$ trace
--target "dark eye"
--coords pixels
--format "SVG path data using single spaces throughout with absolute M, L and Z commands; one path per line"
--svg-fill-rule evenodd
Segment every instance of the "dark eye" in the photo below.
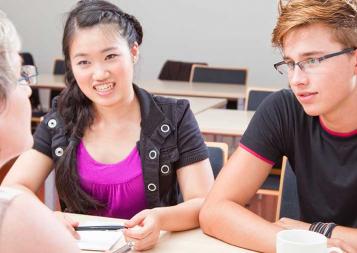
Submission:
M 111 54 L 105 57 L 107 58 L 104 59 L 108 60 L 113 59 L 119 55 L 116 54 Z
M 89 61 L 85 60 L 81 60 L 83 61 L 80 61 L 76 64 L 79 65 L 85 65 L 89 64 Z

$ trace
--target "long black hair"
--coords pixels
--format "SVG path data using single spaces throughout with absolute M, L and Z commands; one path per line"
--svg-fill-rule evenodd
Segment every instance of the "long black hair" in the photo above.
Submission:
M 72 212 L 83 213 L 103 207 L 107 203 L 100 203 L 87 194 L 80 186 L 77 170 L 76 152 L 78 144 L 83 136 L 86 129 L 93 123 L 94 117 L 94 110 L 92 106 L 92 101 L 87 98 L 79 88 L 73 74 L 70 59 L 70 46 L 76 30 L 91 27 L 101 24 L 112 24 L 118 27 L 118 31 L 121 37 L 125 38 L 130 48 L 136 43 L 140 45 L 143 37 L 143 33 L 141 25 L 135 17 L 124 12 L 114 4 L 101 0 L 83 0 L 78 2 L 74 9 L 70 12 L 65 25 L 62 43 L 65 63 L 65 81 L 66 87 L 61 94 L 59 98 L 58 109 L 64 124 L 65 133 L 69 141 L 64 153 L 56 163 L 55 167 L 56 175 L 56 185 L 61 203 L 66 206 L 66 210 Z

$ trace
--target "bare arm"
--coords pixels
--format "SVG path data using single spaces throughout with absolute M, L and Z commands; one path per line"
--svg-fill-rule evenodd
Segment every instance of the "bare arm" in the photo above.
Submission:
M 2 182 L 2 186 L 14 186 L 29 190 L 32 192 L 36 193 L 39 189 L 52 169 L 53 163 L 51 159 L 47 156 L 33 149 L 32 149 L 20 155 Z
M 198 217 L 200 209 L 203 203 L 203 199 L 209 191 L 214 181 L 211 167 L 208 159 L 205 160 L 182 168 L 177 171 L 178 181 L 180 185 L 181 192 L 183 193 L 184 202 L 174 206 L 168 207 L 162 207 L 144 210 L 136 215 L 129 221 L 125 224 L 129 227 L 134 227 L 136 224 L 142 227 L 139 229 L 130 229 L 123 231 L 127 239 L 135 242 L 135 250 L 145 250 L 153 247 L 158 240 L 159 236 L 160 230 L 173 231 L 179 231 L 191 229 L 199 226 L 199 222 Z
M 217 178 L 213 188 L 208 196 L 200 214 L 200 223 L 204 232 L 208 234 L 231 244 L 258 251 L 267 252 L 275 252 L 275 239 L 276 233 L 282 229 L 281 227 L 265 220 L 248 210 L 244 207 L 253 196 L 264 181 L 268 175 L 271 169 L 271 165 L 261 160 L 243 149 L 238 148 L 232 156 Z
M 198 218 L 199 212 L 205 198 L 214 182 L 213 173 L 208 159 L 182 168 L 177 171 L 178 180 L 180 187 L 180 189 L 183 195 L 184 202 L 172 207 L 164 207 L 156 208 L 157 213 L 159 216 L 161 230 L 176 231 L 191 229 L 199 226 L 199 222 Z M 180 216 L 180 220 L 176 218 Z
M 64 227 L 45 206 L 32 195 L 24 193 L 13 200 L 7 210 L 4 217 L 1 229 L 0 248 L 0 252 L 13 252 L 60 253 L 79 253 L 80 251 L 74 239 Z

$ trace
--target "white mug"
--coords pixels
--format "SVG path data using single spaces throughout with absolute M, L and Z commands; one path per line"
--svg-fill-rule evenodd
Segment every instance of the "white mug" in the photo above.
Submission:
M 284 230 L 277 233 L 276 245 L 277 253 L 333 253 L 331 252 L 339 253 L 343 253 L 342 249 L 334 247 L 327 248 L 327 238 L 323 235 L 319 233 L 311 231 L 305 230 L 291 229 L 293 230 Z

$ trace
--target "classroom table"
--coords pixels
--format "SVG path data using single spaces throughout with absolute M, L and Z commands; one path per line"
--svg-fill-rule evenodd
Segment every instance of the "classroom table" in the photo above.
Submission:
M 37 88 L 44 88 L 54 90 L 61 90 L 65 88 L 64 77 L 64 75 L 43 74 L 42 74 L 41 74 L 37 76 L 37 80 L 36 84 L 31 84 L 31 87 L 36 89 Z
M 221 252 L 228 253 L 247 253 L 254 252 L 234 246 L 213 238 L 204 234 L 201 229 L 198 228 L 196 229 L 180 232 L 169 232 L 161 231 L 160 238 L 158 244 L 152 249 L 144 252 L 151 253 L 183 253 L 181 252 L 190 253 L 198 252 L 213 253 Z M 117 219 L 85 215 L 71 214 L 64 214 L 74 220 L 81 222 L 90 221 L 104 221 L 106 222 L 114 221 L 118 222 L 123 220 Z M 114 246 L 113 250 L 118 248 L 118 245 L 123 245 L 124 238 Z M 81 252 L 92 253 L 96 251 L 83 251 Z
M 139 86 L 154 94 L 163 95 L 186 96 L 208 97 L 217 98 L 225 98 L 229 100 L 237 101 L 239 99 L 244 99 L 246 95 L 246 85 L 237 85 L 231 84 L 213 83 L 191 82 L 176 81 L 158 80 L 142 80 L 137 82 L 138 86 Z
M 200 129 L 202 133 L 206 134 L 210 134 L 232 136 L 242 136 L 246 129 L 250 121 L 254 114 L 254 111 L 229 110 L 225 109 L 209 109 L 196 115 L 196 119 L 198 123 Z
M 224 108 L 227 102 L 226 98 L 201 97 L 192 96 L 167 95 L 167 97 L 172 97 L 178 99 L 185 99 L 189 100 L 191 108 L 194 114 L 202 112 L 210 108 Z M 64 82 L 64 75 L 53 75 L 45 74 L 43 75 L 39 75 L 38 78 L 37 83 L 30 86 L 33 88 L 42 88 L 54 90 L 60 90 L 65 87 Z M 158 93 L 153 93 L 156 94 Z
M 244 99 L 246 95 L 246 85 L 220 84 L 222 83 L 207 83 L 174 81 L 152 80 L 142 80 L 140 81 L 134 82 L 140 87 L 147 90 L 149 92 L 158 95 L 184 96 L 199 97 L 224 98 L 229 100 L 233 100 Z M 59 90 L 65 88 L 64 81 L 64 76 L 62 75 L 42 74 L 37 77 L 37 83 L 32 85 L 33 88 L 43 88 L 54 89 Z
M 169 97 L 177 99 L 186 99 L 190 102 L 190 107 L 193 113 L 196 114 L 200 113 L 208 109 L 217 108 L 225 108 L 225 107 L 227 103 L 227 99 L 221 98 L 211 98 L 199 97 L 179 96 L 167 96 L 165 97 Z

